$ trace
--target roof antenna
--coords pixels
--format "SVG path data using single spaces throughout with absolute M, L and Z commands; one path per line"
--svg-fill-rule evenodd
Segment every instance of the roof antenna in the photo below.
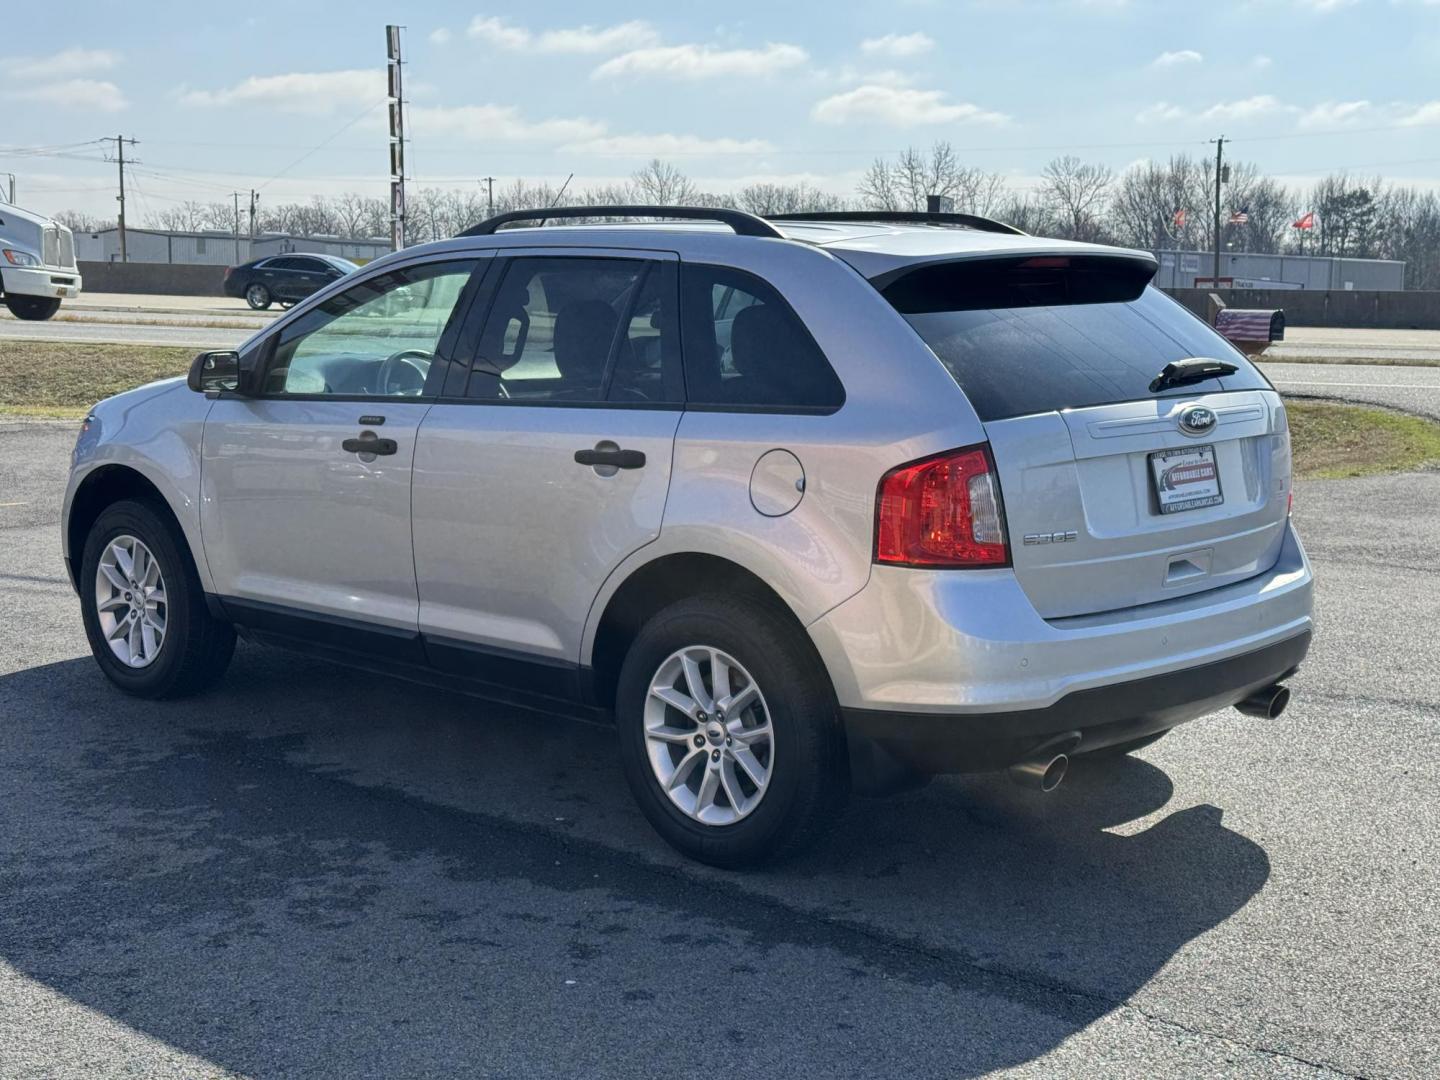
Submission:
M 567 178 L 559 191 L 557 192 L 555 197 L 549 205 L 553 208 L 557 205 L 564 192 L 573 178 L 574 174 L 573 171 Z M 547 219 L 541 216 L 537 227 L 543 227 Z

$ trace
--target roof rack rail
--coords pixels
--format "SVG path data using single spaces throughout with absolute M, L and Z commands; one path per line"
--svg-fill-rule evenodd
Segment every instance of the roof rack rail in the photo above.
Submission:
M 784 235 L 762 218 L 742 211 L 724 208 L 635 205 L 553 207 L 509 212 L 496 215 L 459 233 L 459 237 L 491 235 L 512 222 L 584 217 L 644 217 L 716 221 L 730 226 L 737 235 L 784 239 Z
M 940 213 L 905 211 L 826 211 L 822 212 L 773 214 L 765 216 L 769 221 L 786 221 L 899 223 L 962 226 L 981 231 L 1013 235 L 1026 235 L 1023 231 L 1005 223 L 977 215 L 962 213 Z

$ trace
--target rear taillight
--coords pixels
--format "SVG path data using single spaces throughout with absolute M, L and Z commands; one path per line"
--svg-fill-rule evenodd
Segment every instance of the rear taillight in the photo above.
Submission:
M 881 480 L 877 499 L 876 562 L 887 564 L 936 568 L 992 567 L 1010 564 L 1000 489 L 988 445 L 980 444 L 918 461 L 890 471 Z

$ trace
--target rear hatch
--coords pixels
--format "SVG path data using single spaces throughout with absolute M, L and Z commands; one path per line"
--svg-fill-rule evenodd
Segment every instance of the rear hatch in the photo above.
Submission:
M 1017 257 L 925 264 L 877 283 L 965 391 L 987 431 L 999 476 L 1015 575 L 1041 616 L 1055 618 L 1109 612 L 1212 589 L 1264 572 L 1278 559 L 1289 508 L 1290 451 L 1283 406 L 1263 375 L 1206 324 L 1147 283 L 1155 266 L 1148 257 L 1120 252 L 1110 255 Z M 1197 358 L 1224 361 L 1234 372 L 1151 387 L 1167 364 Z

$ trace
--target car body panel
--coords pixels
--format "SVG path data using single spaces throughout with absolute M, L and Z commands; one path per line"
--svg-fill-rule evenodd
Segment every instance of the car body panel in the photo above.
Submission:
M 941 714 L 1000 713 L 1047 707 L 1068 693 L 1197 666 L 1262 647 L 1312 630 L 1312 577 L 1309 562 L 1293 529 L 1286 524 L 1278 559 L 1264 573 L 1209 591 L 1100 615 L 1048 620 L 1038 615 L 1012 570 L 946 571 L 877 566 L 865 590 L 808 627 L 831 676 L 842 707 Z
M 72 466 L 62 505 L 62 554 L 73 567 L 83 553 L 70 546 L 69 520 L 77 492 L 96 470 L 109 467 L 125 468 L 141 475 L 159 491 L 181 526 L 205 591 L 213 591 L 200 531 L 201 455 L 204 422 L 213 402 L 189 390 L 184 379 L 173 378 L 141 386 L 96 404 L 84 422 L 72 455 Z
M 428 402 L 381 398 L 369 402 L 223 397 L 215 402 L 205 424 L 202 476 L 202 534 L 215 592 L 226 597 L 286 605 L 314 612 L 414 631 L 418 610 L 410 527 L 411 468 L 419 425 L 430 406 Z M 397 453 L 385 457 L 346 452 L 340 444 L 370 429 L 397 443 Z M 365 414 L 384 416 L 383 427 L 359 422 Z

